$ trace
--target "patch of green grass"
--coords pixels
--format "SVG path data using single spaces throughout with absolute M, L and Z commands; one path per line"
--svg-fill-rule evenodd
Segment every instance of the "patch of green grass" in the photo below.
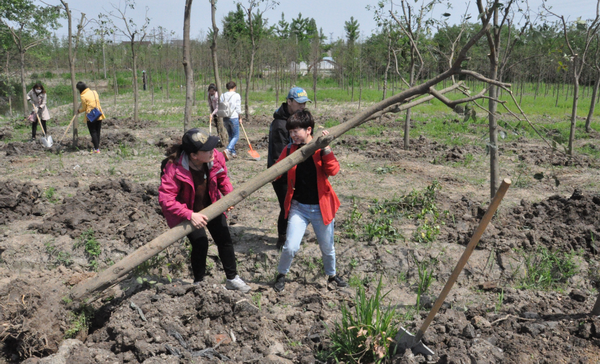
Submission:
M 79 238 L 74 245 L 75 250 L 76 249 L 83 246 L 86 255 L 88 259 L 90 268 L 95 271 L 99 270 L 98 269 L 98 259 L 101 253 L 101 246 L 95 237 L 95 231 L 91 228 L 82 233 Z
M 389 292 L 384 294 L 383 291 L 382 278 L 380 277 L 376 290 L 371 296 L 367 297 L 365 289 L 362 285 L 357 288 L 353 308 L 345 303 L 341 304 L 341 319 L 335 322 L 330 334 L 332 351 L 329 355 L 337 362 L 343 361 L 347 363 L 382 363 L 393 356 L 394 338 L 398 330 L 399 318 L 393 306 L 384 307 L 383 300 Z
M 87 305 L 81 305 L 77 310 L 69 312 L 69 316 L 68 318 L 69 324 L 69 328 L 65 332 L 65 338 L 72 338 L 76 337 L 79 332 L 89 329 L 90 322 L 94 315 L 94 310 L 91 306 Z
M 573 277 L 577 272 L 577 265 L 574 258 L 577 254 L 573 251 L 566 253 L 558 251 L 551 251 L 544 247 L 538 247 L 534 252 L 520 252 L 524 259 L 524 263 L 526 271 L 525 275 L 520 278 L 519 284 L 519 288 L 549 290 L 564 288 L 569 278 Z
M 50 187 L 44 191 L 44 196 L 49 202 L 53 203 L 57 203 L 59 200 L 56 195 L 56 190 L 54 187 Z

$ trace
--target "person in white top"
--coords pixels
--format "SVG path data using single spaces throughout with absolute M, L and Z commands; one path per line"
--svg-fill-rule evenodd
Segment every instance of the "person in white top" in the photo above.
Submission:
M 229 137 L 229 143 L 223 153 L 226 159 L 229 160 L 237 156 L 235 149 L 235 146 L 239 139 L 239 126 L 242 122 L 241 113 L 241 96 L 236 91 L 237 87 L 235 82 L 230 81 L 226 84 L 227 92 L 220 96 L 220 102 L 226 101 L 233 107 L 234 113 L 228 118 L 223 118 L 223 122 Z

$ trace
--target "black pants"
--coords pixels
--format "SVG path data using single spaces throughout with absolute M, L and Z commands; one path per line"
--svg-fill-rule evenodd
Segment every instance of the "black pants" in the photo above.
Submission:
M 221 260 L 227 279 L 233 279 L 237 274 L 236 262 L 234 249 L 227 223 L 225 215 L 221 215 L 208 222 L 206 226 L 217 246 L 220 260 Z M 190 241 L 192 246 L 191 259 L 191 263 L 194 276 L 194 281 L 201 281 L 204 277 L 206 269 L 206 263 L 208 248 L 208 240 L 205 228 L 195 230 L 187 236 Z
M 280 208 L 280 213 L 278 218 L 277 227 L 278 233 L 281 237 L 281 235 L 286 235 L 287 227 L 287 220 L 285 217 L 285 212 L 284 205 L 285 199 L 287 192 L 287 184 L 277 183 L 272 183 L 275 192 L 277 196 Z
M 34 122 L 32 122 L 32 139 L 35 139 L 36 137 L 37 128 L 38 124 L 39 124 L 37 120 Z M 42 120 L 40 119 L 42 126 L 43 131 L 47 136 L 48 130 L 47 132 L 46 122 L 47 122 L 46 120 Z
M 99 149 L 100 141 L 100 137 L 102 122 L 101 120 L 97 120 L 93 122 L 91 122 L 87 119 L 87 124 L 91 137 L 94 148 L 95 149 Z

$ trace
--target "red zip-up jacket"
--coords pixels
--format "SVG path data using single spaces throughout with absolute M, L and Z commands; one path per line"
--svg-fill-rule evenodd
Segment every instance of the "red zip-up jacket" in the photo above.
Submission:
M 193 177 L 189 169 L 189 165 L 188 158 L 182 154 L 178 162 L 169 162 L 166 164 L 159 189 L 159 202 L 168 225 L 172 228 L 185 220 L 190 220 L 192 215 L 195 196 L 195 190 Z M 223 154 L 214 149 L 213 154 L 214 156 L 212 168 L 209 168 L 207 179 L 207 187 L 212 204 L 220 199 L 222 195 L 226 195 L 234 190 L 227 174 L 227 168 Z
M 317 176 L 317 184 L 319 204 L 324 224 L 327 225 L 331 223 L 340 205 L 340 202 L 327 177 L 336 175 L 340 169 L 339 163 L 334 154 L 333 151 L 326 155 L 321 155 L 321 150 L 319 149 L 312 156 L 316 168 Z M 285 217 L 288 218 L 295 187 L 296 177 L 296 165 L 287 172 L 288 187 L 285 202 L 284 201 Z M 276 162 L 283 160 L 288 154 L 287 145 Z M 298 149 L 299 145 L 291 144 L 289 155 Z

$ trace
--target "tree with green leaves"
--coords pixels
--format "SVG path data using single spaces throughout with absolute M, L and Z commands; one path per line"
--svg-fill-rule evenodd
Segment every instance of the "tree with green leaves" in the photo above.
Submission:
M 58 20 L 60 16 L 60 9 L 55 6 L 39 6 L 30 0 L 0 0 L 0 21 L 8 30 L 20 56 L 20 66 L 24 116 L 26 117 L 28 113 L 27 93 L 25 79 L 25 55 L 28 50 L 40 44 L 51 36 L 50 31 L 59 27 Z

